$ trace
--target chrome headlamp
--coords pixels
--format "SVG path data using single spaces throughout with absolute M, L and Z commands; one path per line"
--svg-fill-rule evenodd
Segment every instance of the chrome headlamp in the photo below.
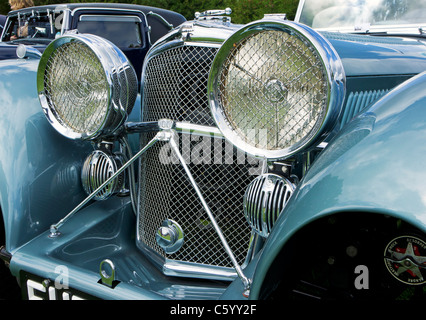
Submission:
M 341 110 L 345 93 L 345 75 L 341 60 L 329 42 L 315 31 L 305 26 L 288 21 L 263 20 L 246 25 L 240 29 L 224 42 L 213 63 L 208 82 L 208 95 L 213 117 L 224 136 L 238 148 L 252 155 L 272 159 L 282 159 L 290 156 L 317 143 L 333 126 Z
M 112 43 L 98 36 L 86 34 L 67 35 L 54 40 L 45 50 L 40 61 L 37 77 L 37 87 L 41 104 L 47 119 L 58 132 L 71 139 L 93 139 L 99 136 L 112 134 L 125 120 L 133 107 L 137 94 L 137 79 L 135 71 L 123 53 Z

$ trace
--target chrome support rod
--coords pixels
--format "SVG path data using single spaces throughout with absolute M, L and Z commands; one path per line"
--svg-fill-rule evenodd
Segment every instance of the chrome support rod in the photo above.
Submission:
M 114 174 L 103 183 L 63 218 L 55 224 L 51 224 L 49 238 L 57 238 L 61 233 L 57 230 L 69 219 L 85 205 L 100 191 L 110 183 L 114 179 L 125 170 L 144 153 L 156 143 L 156 142 L 161 141 L 169 142 L 172 148 L 177 156 L 187 175 L 205 210 L 228 255 L 231 260 L 234 267 L 244 286 L 246 294 L 249 292 L 250 286 L 250 281 L 244 274 L 241 267 L 238 263 L 230 247 L 202 194 L 185 161 L 174 138 L 177 131 L 195 130 L 199 133 L 220 135 L 220 133 L 216 131 L 218 129 L 202 126 L 188 126 L 184 123 L 174 122 L 168 119 L 162 119 L 158 121 L 158 129 L 160 130 L 153 139 L 149 142 L 127 162 Z
M 250 281 L 244 274 L 225 238 L 219 226 L 203 196 L 184 159 L 175 140 L 174 141 L 175 131 L 170 129 L 170 137 L 169 142 L 172 148 L 177 156 L 187 175 L 201 202 L 211 222 L 223 245 L 225 250 L 230 258 L 237 273 L 243 283 L 245 290 L 248 290 L 250 286 Z
M 194 134 L 204 136 L 208 136 L 215 135 L 213 136 L 220 138 L 218 137 L 224 138 L 223 134 L 220 131 L 217 127 L 213 127 L 183 122 L 176 122 L 174 128 L 177 132 Z
M 151 11 L 146 14 L 148 16 L 153 16 L 157 18 L 170 30 L 172 30 L 174 26 L 172 25 L 174 24 L 169 23 L 164 17 L 159 14 L 155 13 L 152 11 Z
M 100 191 L 105 187 L 114 179 L 125 170 L 136 160 L 151 147 L 157 142 L 164 139 L 165 133 L 161 131 L 156 134 L 156 136 L 149 142 L 125 164 L 114 174 L 109 178 L 94 191 L 79 204 L 69 213 L 63 218 L 58 222 L 56 224 L 52 224 L 50 228 L 50 233 L 49 237 L 54 238 L 60 235 L 60 233 L 58 230 L 65 222 L 77 212 L 85 205 Z
M 209 136 L 214 135 L 212 136 L 224 138 L 223 135 L 217 127 L 208 126 L 200 125 L 184 122 L 173 122 L 171 124 L 173 129 L 177 131 L 177 132 L 194 134 L 198 135 Z M 151 121 L 149 122 L 129 122 L 124 125 L 123 130 L 126 134 L 161 131 L 158 121 Z

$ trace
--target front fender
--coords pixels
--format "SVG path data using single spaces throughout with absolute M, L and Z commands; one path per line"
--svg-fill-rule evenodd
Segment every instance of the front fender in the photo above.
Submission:
M 258 298 L 262 284 L 268 271 L 279 253 L 294 234 L 315 220 L 335 213 L 354 212 L 368 212 L 388 215 L 405 221 L 426 233 L 426 172 L 425 168 L 426 148 L 426 72 L 407 81 L 396 88 L 351 122 L 333 139 L 312 166 L 293 195 L 287 206 L 280 216 L 265 246 L 254 275 L 251 293 L 251 298 Z
M 82 200 L 84 195 L 80 182 L 80 166 L 84 157 L 91 148 L 89 144 L 78 143 L 64 138 L 60 135 L 50 126 L 43 113 L 39 103 L 36 87 L 36 76 L 39 59 L 17 60 L 13 59 L 0 61 L 0 143 L 0 203 L 4 221 L 6 237 L 6 249 L 10 252 L 22 244 L 49 228 L 50 224 L 60 219 L 77 204 Z
M 0 61 L 0 135 L 0 204 L 5 226 L 6 242 L 6 250 L 12 253 L 18 247 L 48 229 L 50 225 L 57 222 L 72 210 L 87 196 L 82 187 L 81 180 L 81 167 L 88 154 L 93 151 L 92 143 L 85 141 L 75 141 L 66 138 L 53 129 L 47 120 L 40 105 L 36 83 L 39 59 L 13 59 Z M 140 108 L 135 106 L 128 120 L 133 121 L 140 121 Z M 138 147 L 139 139 L 134 134 L 129 140 L 131 146 L 134 150 Z M 140 96 L 139 94 L 134 105 L 140 106 Z

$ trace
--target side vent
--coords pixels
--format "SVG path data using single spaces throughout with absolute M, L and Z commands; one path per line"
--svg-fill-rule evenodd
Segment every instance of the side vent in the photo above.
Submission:
M 389 90 L 375 90 L 373 91 L 351 92 L 348 97 L 342 118 L 340 126 L 341 128 L 347 123 L 356 115 L 361 111 L 385 95 Z

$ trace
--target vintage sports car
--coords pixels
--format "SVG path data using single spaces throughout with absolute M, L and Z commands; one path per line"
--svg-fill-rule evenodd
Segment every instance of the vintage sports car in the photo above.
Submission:
M 287 20 L 284 14 L 272 14 L 246 25 L 234 25 L 229 18 L 230 9 L 196 13 L 195 20 L 182 23 L 153 44 L 143 62 L 139 93 L 136 67 L 116 45 L 102 37 L 88 33 L 66 33 L 51 42 L 41 55 L 1 61 L 0 104 L 0 200 L 5 244 L 0 251 L 13 277 L 18 279 L 24 299 L 352 299 L 425 299 L 426 274 L 426 196 L 425 189 L 426 80 L 425 5 L 419 1 L 350 1 L 336 0 L 324 2 L 301 0 L 295 22 Z

